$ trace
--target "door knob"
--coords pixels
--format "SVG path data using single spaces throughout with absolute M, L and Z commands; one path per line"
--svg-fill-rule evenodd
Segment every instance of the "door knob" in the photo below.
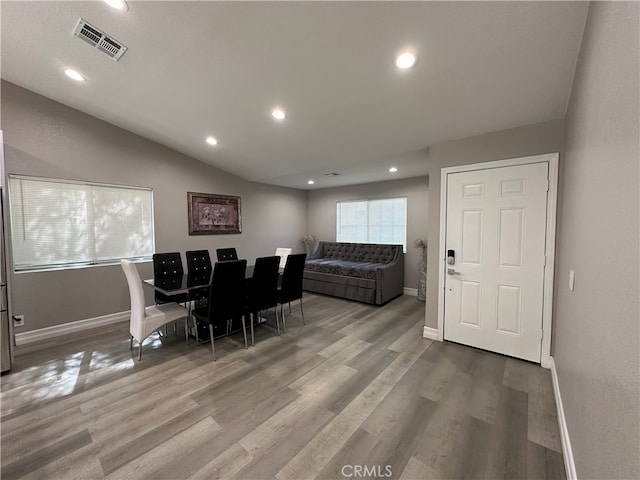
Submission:
M 455 271 L 453 268 L 448 268 L 447 271 L 448 274 L 451 275 L 460 275 L 460 272 Z

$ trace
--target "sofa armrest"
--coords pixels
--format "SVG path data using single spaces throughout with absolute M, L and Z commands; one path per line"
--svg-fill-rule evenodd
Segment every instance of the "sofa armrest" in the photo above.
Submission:
M 311 260 L 323 258 L 324 246 L 324 242 L 320 241 L 314 253 L 307 256 L 306 260 Z
M 395 258 L 388 264 L 378 269 L 376 273 L 377 280 L 376 297 L 376 304 L 380 305 L 402 294 L 404 290 L 404 253 L 399 248 Z

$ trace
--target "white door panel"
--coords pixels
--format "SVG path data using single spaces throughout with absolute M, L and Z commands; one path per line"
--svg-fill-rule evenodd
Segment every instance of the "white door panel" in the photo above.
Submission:
M 540 363 L 540 345 L 542 326 L 548 173 L 548 163 L 530 164 L 448 174 L 447 185 L 446 250 L 455 250 L 455 265 L 446 265 L 444 325 L 445 339 Z

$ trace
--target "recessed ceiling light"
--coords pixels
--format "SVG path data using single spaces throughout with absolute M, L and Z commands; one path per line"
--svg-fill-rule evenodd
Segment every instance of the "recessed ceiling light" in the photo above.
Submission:
M 211 136 L 208 136 L 206 139 L 206 141 L 208 144 L 213 146 L 218 144 L 218 142 L 216 138 Z
M 314 185 L 315 184 L 314 180 L 309 180 L 306 182 L 310 185 Z
M 397 56 L 395 63 L 398 68 L 403 69 L 408 69 L 414 66 L 417 61 L 417 57 L 415 53 L 411 52 L 404 52 Z
M 70 69 L 65 69 L 64 73 L 70 78 L 76 81 L 81 82 L 86 80 L 85 77 L 75 70 L 68 68 Z
M 125 0 L 103 0 L 106 4 L 115 9 L 123 12 L 128 10 L 128 6 Z
M 274 119 L 279 120 L 283 120 L 286 118 L 286 114 L 284 110 L 280 108 L 276 108 L 272 110 L 271 114 Z
M 399 170 L 395 167 L 391 167 L 390 169 L 389 167 L 389 172 L 391 173 L 395 173 Z

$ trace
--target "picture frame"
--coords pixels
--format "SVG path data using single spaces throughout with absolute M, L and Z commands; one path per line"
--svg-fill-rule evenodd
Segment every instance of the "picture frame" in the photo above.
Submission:
M 234 196 L 202 193 L 188 192 L 188 213 L 189 235 L 233 234 L 237 234 L 241 233 L 241 200 L 239 196 Z

